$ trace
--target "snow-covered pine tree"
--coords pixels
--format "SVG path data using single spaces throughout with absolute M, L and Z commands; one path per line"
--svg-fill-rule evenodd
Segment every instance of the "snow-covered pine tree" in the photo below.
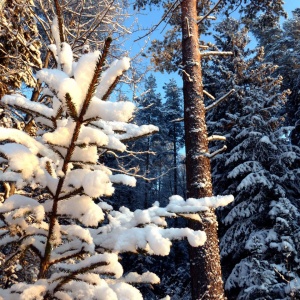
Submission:
M 252 30 L 260 45 L 265 47 L 266 61 L 276 64 L 278 67 L 276 75 L 280 74 L 283 78 L 283 82 L 282 89 L 291 89 L 291 94 L 290 94 L 283 110 L 286 114 L 286 124 L 292 126 L 299 120 L 300 114 L 299 100 L 300 76 L 299 68 L 300 60 L 299 50 L 300 44 L 299 32 L 300 28 L 300 9 L 297 9 L 292 12 L 293 16 L 282 24 L 278 21 L 273 21 L 267 16 L 262 17 L 257 20 L 252 27 Z
M 299 206 L 294 200 L 299 198 L 299 191 L 296 185 L 299 180 L 299 170 L 300 154 L 298 148 L 291 145 L 288 138 L 289 128 L 282 127 L 283 121 L 279 115 L 286 98 L 286 93 L 281 92 L 282 77 L 272 77 L 276 66 L 264 62 L 263 48 L 253 51 L 246 50 L 249 39 L 246 29 L 233 19 L 227 19 L 216 28 L 217 33 L 217 46 L 223 50 L 233 49 L 234 59 L 215 63 L 215 71 L 207 83 L 221 93 L 230 86 L 237 91 L 229 100 L 215 108 L 214 113 L 208 113 L 209 127 L 212 133 L 226 136 L 228 151 L 214 158 L 213 167 L 214 188 L 216 193 L 232 193 L 236 199 L 227 209 L 221 210 L 220 242 L 225 288 L 229 299 L 292 299 L 298 293 L 299 271 Z
M 57 69 L 41 69 L 36 76 L 43 85 L 39 101 L 33 102 L 20 94 L 5 95 L 1 100 L 1 104 L 31 114 L 39 128 L 34 138 L 22 130 L 11 128 L 0 128 L 1 181 L 15 182 L 19 192 L 13 195 L 0 204 L 0 245 L 4 260 L 3 266 L 13 275 L 4 282 L 0 291 L 1 299 L 104 299 L 108 300 L 119 299 L 142 299 L 141 293 L 129 283 L 158 283 L 160 279 L 152 273 L 130 273 L 123 277 L 123 268 L 118 260 L 118 254 L 122 252 L 141 252 L 160 255 L 168 255 L 172 240 L 186 237 L 192 246 L 202 245 L 205 241 L 205 233 L 201 231 L 194 231 L 188 228 L 166 229 L 165 217 L 173 217 L 208 210 L 208 206 L 216 207 L 232 201 L 232 197 L 216 197 L 184 200 L 178 196 L 171 197 L 170 202 L 165 208 L 156 203 L 149 209 L 132 211 L 125 207 L 114 210 L 104 199 L 114 192 L 113 183 L 135 185 L 135 178 L 124 174 L 113 174 L 109 168 L 98 161 L 104 151 L 119 152 L 126 151 L 125 141 L 157 131 L 157 127 L 150 125 L 139 126 L 129 123 L 134 111 L 134 105 L 130 102 L 110 102 L 104 100 L 124 71 L 129 68 L 129 59 L 125 57 L 111 63 L 109 67 L 104 66 L 111 39 L 107 38 L 103 50 L 83 55 L 77 62 L 73 62 L 73 55 L 70 45 L 60 40 L 62 27 L 54 20 L 52 30 L 56 43 L 50 47 L 56 54 Z M 27 256 L 33 257 L 38 273 L 17 279 L 19 270 L 29 273 L 34 269 L 26 268 Z

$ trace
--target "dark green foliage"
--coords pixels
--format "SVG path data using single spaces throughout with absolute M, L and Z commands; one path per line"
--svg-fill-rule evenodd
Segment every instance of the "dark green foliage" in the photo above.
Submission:
M 290 19 L 284 22 L 282 28 L 278 22 L 271 22 L 262 18 L 258 19 L 253 26 L 253 32 L 258 39 L 259 43 L 265 47 L 266 61 L 279 65 L 276 74 L 280 74 L 283 78 L 283 89 L 290 89 L 291 93 L 288 98 L 288 101 L 282 113 L 286 113 L 286 124 L 292 126 L 296 123 L 300 116 L 300 105 L 299 107 L 300 100 L 298 91 L 300 87 L 300 70 L 299 72 L 300 58 L 299 52 L 300 42 L 299 32 L 300 26 L 300 10 L 296 9 L 293 13 L 293 18 Z
M 300 153 L 298 148 L 291 145 L 288 136 L 290 128 L 284 128 L 280 112 L 284 104 L 287 93 L 281 92 L 282 77 L 273 76 L 277 66 L 264 62 L 264 54 L 262 48 L 255 51 L 245 50 L 248 43 L 247 30 L 233 19 L 227 19 L 216 28 L 217 34 L 216 38 L 218 47 L 223 50 L 233 50 L 233 57 L 213 64 L 214 73 L 207 73 L 206 84 L 209 92 L 222 95 L 232 88 L 236 90 L 235 94 L 208 114 L 208 122 L 211 133 L 226 135 L 228 151 L 216 157 L 212 161 L 215 194 L 233 194 L 236 200 L 228 207 L 219 211 L 220 221 L 220 243 L 225 284 L 229 299 L 289 299 L 294 291 L 289 291 L 289 282 L 297 281 L 299 275 L 298 264 L 298 231 L 300 214 L 296 203 L 299 198 L 299 192 L 296 184 L 299 180 Z M 221 145 L 213 145 L 214 150 Z

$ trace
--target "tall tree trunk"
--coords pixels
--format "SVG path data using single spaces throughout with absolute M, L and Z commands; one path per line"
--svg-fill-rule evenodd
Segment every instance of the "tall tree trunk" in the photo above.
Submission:
M 176 124 L 174 121 L 173 128 L 173 163 L 174 171 L 173 169 L 174 181 L 174 194 L 177 195 L 178 193 L 178 185 L 177 168 L 177 139 L 176 128 Z
M 202 79 L 201 58 L 199 50 L 197 16 L 197 0 L 183 0 L 181 3 L 182 19 L 182 49 L 184 70 L 183 79 L 184 107 L 185 137 L 186 155 L 187 197 L 199 198 L 212 196 L 211 172 L 209 158 L 204 154 L 208 153 L 208 145 L 207 132 L 205 120 L 205 108 L 203 100 L 203 86 Z M 205 230 L 207 237 L 207 241 L 203 247 L 194 248 L 190 247 L 190 267 L 192 287 L 192 300 L 207 299 L 225 299 L 221 272 L 217 230 L 217 222 L 214 210 L 201 215 L 202 223 L 190 221 L 189 226 L 195 230 Z
M 146 177 L 148 177 L 150 172 L 150 153 L 149 155 L 150 147 L 150 139 L 148 136 L 147 140 L 147 144 L 146 151 L 147 151 L 146 156 Z M 146 180 L 145 182 L 144 199 L 144 208 L 148 208 L 149 206 L 149 195 L 150 185 L 149 181 Z

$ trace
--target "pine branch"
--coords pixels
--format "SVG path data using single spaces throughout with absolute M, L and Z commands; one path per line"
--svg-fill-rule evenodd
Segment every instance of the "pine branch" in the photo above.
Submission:
M 76 121 L 78 117 L 76 108 L 69 93 L 66 93 L 66 96 L 65 96 L 68 112 L 70 116 L 71 116 L 74 121 Z
M 58 26 L 60 39 L 60 43 L 66 42 L 65 41 L 64 37 L 63 24 L 63 18 L 60 5 L 58 1 L 59 0 L 54 0 L 55 7 L 56 11 L 56 13 L 58 20 Z
M 84 116 L 87 110 L 91 100 L 94 95 L 97 86 L 99 82 L 100 74 L 101 76 L 103 66 L 109 50 L 110 45 L 112 41 L 112 38 L 108 37 L 105 42 L 103 51 L 102 55 L 100 55 L 95 67 L 94 74 L 88 89 L 83 105 L 80 115 L 80 120 L 83 120 L 83 116 Z
M 57 112 L 56 116 L 51 118 L 52 124 L 53 122 L 53 127 L 56 128 L 57 128 L 57 121 L 61 116 L 63 112 L 63 109 L 61 105 L 57 111 Z
M 46 169 L 49 174 L 49 175 L 53 176 L 53 171 L 51 165 L 49 161 L 46 161 L 45 169 Z
M 113 83 L 111 85 L 108 89 L 107 91 L 102 98 L 103 101 L 106 101 L 113 91 L 116 86 L 120 80 L 124 72 L 123 71 L 122 75 L 117 76 Z
M 100 55 L 96 65 L 93 77 L 89 86 L 88 91 L 86 96 L 79 116 L 76 121 L 76 123 L 71 141 L 63 162 L 62 171 L 65 175 L 67 172 L 69 163 L 71 162 L 71 158 L 76 146 L 77 141 L 79 136 L 81 126 L 83 126 L 84 120 L 84 116 L 89 106 L 91 100 L 94 94 L 97 87 L 104 63 L 107 56 L 108 52 L 112 40 L 110 37 L 106 39 L 102 55 Z M 62 176 L 59 180 L 53 202 L 49 224 L 49 231 L 46 243 L 44 256 L 41 261 L 38 279 L 44 278 L 49 267 L 49 263 L 52 249 L 51 240 L 54 233 L 54 228 L 57 218 L 58 204 L 61 191 L 65 180 L 65 176 Z
M 54 260 L 49 263 L 49 265 L 53 265 L 61 262 L 64 261 L 74 258 L 75 258 L 88 252 L 83 251 L 84 248 L 83 247 L 76 253 L 74 253 L 58 259 Z
M 83 192 L 84 191 L 82 187 L 81 187 L 77 189 L 76 189 L 69 193 L 58 198 L 59 201 L 67 199 L 72 197 L 73 196 L 77 195 Z
M 134 141 L 140 138 L 146 137 L 153 134 L 158 132 L 158 130 L 154 130 L 145 134 L 140 135 L 128 138 L 122 139 L 119 140 L 123 142 L 123 143 L 131 141 Z
M 108 264 L 110 263 L 101 261 L 93 264 L 89 266 L 72 272 L 64 278 L 59 278 L 54 281 L 56 281 L 61 280 L 55 288 L 54 287 L 53 293 L 54 293 L 60 289 L 61 287 L 69 282 L 73 279 L 75 279 L 77 275 L 81 274 L 86 273 L 98 267 L 110 265 Z
M 40 112 L 37 112 L 28 108 L 25 108 L 16 104 L 5 104 L 9 107 L 15 108 L 23 112 L 28 114 L 33 115 L 41 116 L 49 120 L 50 120 L 52 119 L 47 116 L 46 116 Z M 5 106 L 1 103 L 0 102 L 0 107 L 4 107 Z

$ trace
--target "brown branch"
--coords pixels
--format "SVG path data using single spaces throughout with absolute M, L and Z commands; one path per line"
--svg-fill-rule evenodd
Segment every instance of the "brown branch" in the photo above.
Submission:
M 219 0 L 210 10 L 208 13 L 199 20 L 197 22 L 198 25 L 204 21 L 204 20 L 208 18 L 211 13 L 215 10 L 222 1 L 223 0 Z
M 78 195 L 78 194 L 83 192 L 83 188 L 81 187 L 77 189 L 76 189 L 73 191 L 69 193 L 58 198 L 59 201 L 67 199 L 73 196 Z
M 82 255 L 88 252 L 83 251 L 83 247 L 82 247 L 79 252 L 68 255 L 64 257 L 62 257 L 58 259 L 54 260 L 50 262 L 49 261 L 49 265 L 51 265 L 59 263 L 66 260 L 78 257 L 80 255 Z
M 217 100 L 211 104 L 209 106 L 205 107 L 206 112 L 210 110 L 218 105 L 225 100 L 236 91 L 233 89 L 231 90 L 226 94 L 222 97 Z
M 154 130 L 145 134 L 140 135 L 128 138 L 120 139 L 120 141 L 124 143 L 127 142 L 136 140 L 140 138 L 146 137 L 153 134 L 158 132 L 158 130 Z
M 111 94 L 114 89 L 120 80 L 123 74 L 118 76 L 117 76 L 113 83 L 112 84 L 108 89 L 104 95 L 101 100 L 106 101 Z
M 60 5 L 58 1 L 59 0 L 54 0 L 54 2 L 56 13 L 58 20 L 58 26 L 60 39 L 60 43 L 66 42 L 65 41 L 64 37 L 63 24 L 63 18 Z
M 136 42 L 140 40 L 149 35 L 156 30 L 165 19 L 166 19 L 170 12 L 173 12 L 178 6 L 178 4 L 176 0 L 171 6 L 164 14 L 161 19 L 156 25 L 152 26 L 152 27 L 146 34 L 142 36 L 137 38 L 137 39 L 133 41 Z M 179 3 L 180 5 L 180 2 Z
M 50 120 L 52 119 L 46 116 L 40 112 L 37 112 L 28 108 L 25 108 L 15 104 L 6 104 L 7 106 L 15 108 L 24 112 L 32 115 L 36 115 L 44 117 L 46 119 Z M 3 107 L 1 104 L 0 106 Z
M 16 33 L 9 28 L 6 23 L 5 23 L 0 20 L 0 25 L 4 27 L 5 27 L 5 29 L 21 43 L 24 48 L 24 49 L 29 55 L 33 61 L 37 64 L 38 68 L 40 68 L 41 67 L 40 62 L 32 53 L 27 45 L 27 43 L 23 37 L 18 33 Z
M 82 40 L 81 44 L 79 46 L 72 48 L 75 49 L 85 44 L 88 39 L 93 32 L 99 27 L 101 23 L 106 16 L 107 14 L 110 10 L 110 8 L 114 2 L 114 0 L 113 0 L 106 9 L 98 23 L 95 24 L 93 28 L 92 28 L 88 31 L 84 32 L 80 37 L 76 37 L 77 41 Z M 95 20 L 91 26 L 97 21 L 97 17 Z M 75 43 L 75 38 L 74 41 L 73 46 Z M 85 38 L 82 37 L 86 36 L 85 37 Z
M 110 264 L 106 262 L 98 262 L 89 266 L 72 272 L 64 278 L 59 278 L 55 280 L 59 280 L 62 279 L 54 289 L 53 292 L 54 293 L 59 290 L 62 286 L 66 284 L 76 277 L 77 275 L 85 273 L 91 270 L 101 266 L 106 266 Z
M 83 117 L 85 114 L 87 110 L 91 100 L 94 94 L 99 81 L 100 76 L 102 72 L 102 68 L 103 66 L 108 53 L 109 48 L 112 41 L 113 40 L 109 37 L 108 37 L 105 42 L 103 52 L 100 56 L 98 60 L 95 68 L 94 75 L 88 89 L 79 118 L 81 122 L 83 121 Z
M 31 100 L 31 101 L 36 102 L 37 102 L 41 89 L 41 84 L 39 80 L 38 80 L 35 88 L 32 95 Z M 44 68 L 47 68 L 49 63 L 49 60 L 51 55 L 51 51 L 48 50 L 45 58 Z

